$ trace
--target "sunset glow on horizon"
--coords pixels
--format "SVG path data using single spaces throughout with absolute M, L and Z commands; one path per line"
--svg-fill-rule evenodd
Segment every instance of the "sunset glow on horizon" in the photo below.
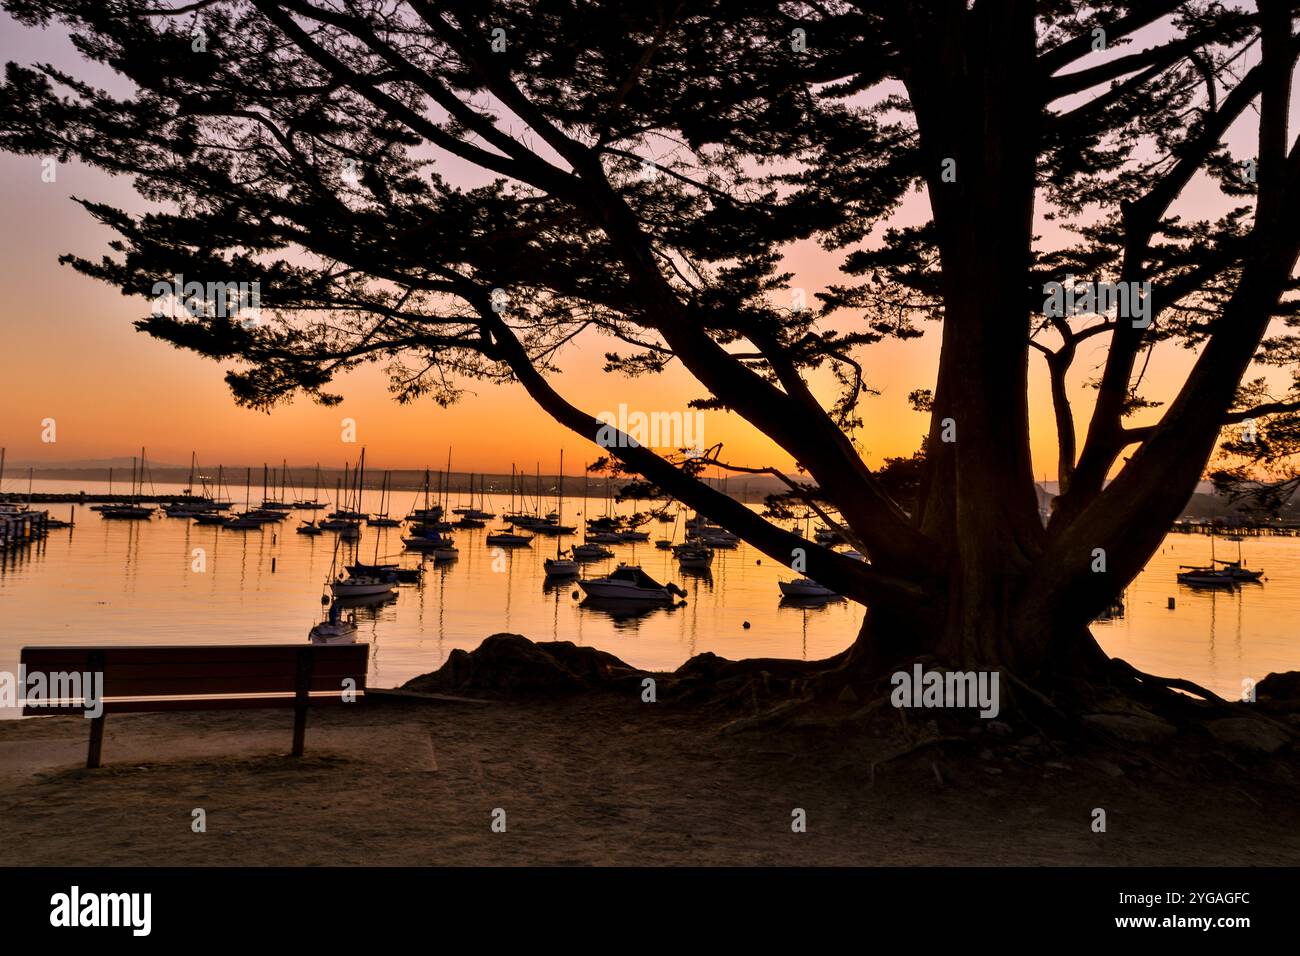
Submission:
M 146 315 L 150 305 L 58 264 L 58 256 L 71 252 L 94 260 L 107 253 L 113 233 L 95 223 L 72 197 L 144 209 L 129 182 L 73 162 L 59 165 L 57 182 L 42 182 L 38 158 L 0 156 L 0 200 L 19 227 L 0 237 L 0 291 L 5 303 L 2 372 L 10 386 L 0 437 L 10 459 L 48 462 L 125 457 L 144 445 L 153 461 L 186 462 L 195 450 L 201 462 L 319 461 L 333 466 L 354 458 L 361 444 L 376 467 L 420 468 L 443 461 L 451 445 L 457 470 L 509 472 L 512 465 L 556 467 L 559 448 L 566 448 L 574 470 L 600 456 L 600 450 L 551 419 L 518 387 L 466 381 L 467 396 L 446 410 L 427 400 L 403 407 L 391 398 L 381 366 L 368 366 L 333 383 L 345 401 L 328 409 L 301 398 L 268 414 L 236 407 L 223 380 L 225 367 L 134 331 L 130 323 Z M 915 342 L 888 340 L 859 352 L 869 385 L 882 393 L 862 401 L 863 430 L 852 436 L 869 466 L 916 451 L 928 427 L 928 415 L 913 411 L 906 398 L 913 389 L 932 388 L 939 350 L 939 324 L 925 323 L 926 335 Z M 594 415 L 623 403 L 646 412 L 686 412 L 688 402 L 707 393 L 675 362 L 661 375 L 630 379 L 601 372 L 604 352 L 623 345 L 588 333 L 560 353 L 561 374 L 552 379 L 564 398 Z M 705 444 L 724 443 L 726 460 L 749 467 L 796 468 L 791 458 L 737 415 L 705 412 Z M 1040 355 L 1030 353 L 1030 399 L 1034 475 L 1054 480 L 1057 470 L 1056 439 L 1047 376 Z M 846 250 L 828 251 L 806 241 L 788 250 L 786 266 L 813 306 L 816 292 L 845 277 L 838 271 Z M 0 54 L 6 59 L 39 56 L 55 60 L 69 58 L 67 39 L 8 24 Z M 1102 340 L 1084 343 L 1071 380 L 1074 418 L 1080 436 L 1086 431 L 1093 393 L 1083 379 L 1095 376 L 1105 354 Z M 1145 387 L 1150 398 L 1165 403 L 1174 396 L 1196 353 L 1163 346 Z M 894 222 L 913 223 L 928 214 L 924 194 L 914 194 Z M 825 372 L 810 376 L 810 385 L 828 407 L 835 385 Z M 344 417 L 357 421 L 356 446 L 339 441 Z M 57 443 L 42 442 L 42 421 L 57 422 Z M 849 329 L 853 319 L 837 315 L 830 324 Z M 1190 215 L 1217 215 L 1216 209 L 1190 209 Z M 1158 409 L 1132 421 L 1155 421 Z

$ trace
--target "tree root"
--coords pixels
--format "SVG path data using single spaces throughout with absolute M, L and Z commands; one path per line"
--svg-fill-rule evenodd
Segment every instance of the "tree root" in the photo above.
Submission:
M 894 752 L 878 760 L 872 762 L 869 769 L 868 787 L 874 786 L 876 768 L 919 751 L 928 747 L 945 743 L 965 743 L 964 738 L 957 736 L 939 736 L 925 739 Z M 932 763 L 941 786 L 944 782 L 937 769 Z

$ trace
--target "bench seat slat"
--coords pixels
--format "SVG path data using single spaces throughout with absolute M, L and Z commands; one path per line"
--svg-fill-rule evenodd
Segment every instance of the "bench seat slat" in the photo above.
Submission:
M 105 662 L 154 666 L 167 663 L 183 664 L 197 662 L 216 664 L 231 662 L 264 663 L 296 659 L 294 654 L 306 644 L 257 645 L 195 645 L 59 646 L 29 646 L 22 649 L 23 663 L 36 663 L 54 670 L 56 665 L 65 665 L 65 669 L 72 669 L 85 662 L 91 653 L 103 654 Z M 368 658 L 368 644 L 312 646 L 316 664 L 333 659 L 362 661 Z
M 156 678 L 118 678 L 109 671 L 105 675 L 102 692 L 105 698 L 123 697 L 195 695 L 223 695 L 236 696 L 252 693 L 291 692 L 296 689 L 296 675 L 292 673 L 280 675 L 266 675 L 258 677 L 227 676 L 172 678 L 160 675 Z M 364 685 L 355 670 L 343 675 L 320 675 L 313 673 L 307 687 L 313 691 L 343 691 L 345 679 L 353 679 L 357 688 Z
M 296 661 L 290 660 L 274 662 L 219 662 L 209 665 L 197 660 L 176 664 L 164 662 L 153 664 L 122 663 L 109 659 L 102 667 L 106 680 L 156 680 L 164 678 L 179 679 L 225 677 L 233 679 L 292 679 L 296 673 Z M 334 677 L 355 676 L 360 662 L 340 659 L 326 659 L 314 661 L 313 673 Z M 61 670 L 76 672 L 84 671 L 89 664 L 85 659 L 73 665 L 49 667 L 43 665 L 35 668 L 26 660 L 28 674 L 34 671 L 49 672 Z
M 103 709 L 105 714 L 238 709 L 273 709 L 290 708 L 296 705 L 295 694 L 270 696 L 253 696 L 244 698 L 196 696 L 177 699 L 158 697 L 123 701 L 110 698 L 104 701 Z M 67 708 L 28 707 L 24 709 L 24 716 L 82 716 L 82 708 L 78 706 Z M 311 707 L 338 705 L 344 703 L 341 694 L 329 693 L 321 696 L 313 695 L 309 701 Z M 355 696 L 358 702 L 365 699 L 364 691 L 359 689 Z

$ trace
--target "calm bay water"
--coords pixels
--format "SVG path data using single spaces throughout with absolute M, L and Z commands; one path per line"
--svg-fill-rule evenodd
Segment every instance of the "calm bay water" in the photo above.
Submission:
M 426 563 L 423 584 L 400 586 L 394 603 L 357 612 L 360 640 L 372 643 L 371 686 L 393 686 L 439 667 L 453 648 L 472 649 L 490 634 L 508 630 L 536 640 L 567 640 L 605 650 L 639 667 L 673 669 L 698 652 L 711 651 L 727 658 L 778 656 L 817 660 L 850 644 L 865 613 L 859 605 L 844 601 L 813 608 L 781 606 L 777 582 L 795 575 L 746 546 L 718 551 L 709 576 L 688 576 L 679 570 L 670 552 L 655 549 L 652 539 L 672 535 L 675 526 L 650 523 L 651 542 L 610 546 L 616 557 L 586 564 L 586 576 L 601 576 L 621 561 L 639 564 L 660 582 L 675 581 L 687 590 L 686 605 L 623 618 L 580 604 L 573 581 L 548 587 L 541 562 L 554 554 L 555 539 L 536 538 L 532 546 L 496 554 L 484 541 L 487 530 L 456 530 L 460 560 L 445 564 Z M 305 511 L 259 530 L 235 531 L 159 517 L 148 522 L 107 521 L 85 506 L 77 506 L 74 529 L 52 531 L 44 544 L 0 558 L 0 670 L 16 670 L 21 647 L 30 644 L 143 643 L 290 643 L 304 640 L 321 613 L 320 599 L 335 547 L 335 534 L 306 537 L 293 532 Z M 1093 627 L 1105 650 L 1158 675 L 1187 677 L 1226 696 L 1239 696 L 1242 679 L 1300 667 L 1300 538 L 1249 538 L 1244 545 L 1247 566 L 1266 569 L 1268 582 L 1231 592 L 1203 592 L 1178 586 L 1173 577 L 1178 564 L 1208 561 L 1211 541 L 1203 536 L 1171 535 L 1129 591 L 1125 616 Z M 402 551 L 402 529 L 365 529 L 359 545 L 340 547 L 340 564 L 376 558 L 416 562 Z M 566 521 L 608 513 L 604 500 L 565 500 Z M 42 481 L 36 491 L 107 491 L 95 484 Z M 401 517 L 413 503 L 411 492 L 398 492 L 391 512 Z M 367 492 L 363 510 L 378 510 L 378 492 Z M 1219 541 L 1218 557 L 1235 557 L 1235 545 Z M 202 549 L 206 570 L 194 571 L 195 549 Z M 67 518 L 70 505 L 50 505 L 53 516 Z M 496 500 L 486 510 L 505 511 L 507 501 Z M 1175 611 L 1165 608 L 1169 595 L 1178 599 Z

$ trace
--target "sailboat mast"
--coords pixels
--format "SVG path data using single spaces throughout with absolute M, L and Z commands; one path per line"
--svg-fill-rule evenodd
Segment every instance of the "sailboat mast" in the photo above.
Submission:
M 140 477 L 140 484 L 139 495 L 143 498 L 143 486 L 145 474 L 147 466 L 147 459 L 145 453 L 145 449 L 142 445 L 141 452 Z M 151 478 L 151 495 L 156 496 L 156 489 L 152 484 Z
M 361 451 L 357 476 L 357 495 L 356 493 L 357 506 L 356 510 L 360 513 L 362 505 L 362 501 L 364 474 L 364 464 L 365 450 L 364 447 Z
M 439 504 L 446 510 L 450 503 L 450 489 L 452 454 L 452 448 L 449 444 L 448 451 L 446 468 L 442 477 L 442 490 Z
M 563 515 L 563 484 L 564 480 L 563 463 L 563 449 L 560 450 L 560 464 L 558 482 L 557 525 L 562 525 Z M 558 561 L 561 555 L 561 548 L 562 534 L 556 533 L 556 539 L 557 543 L 556 556 Z

